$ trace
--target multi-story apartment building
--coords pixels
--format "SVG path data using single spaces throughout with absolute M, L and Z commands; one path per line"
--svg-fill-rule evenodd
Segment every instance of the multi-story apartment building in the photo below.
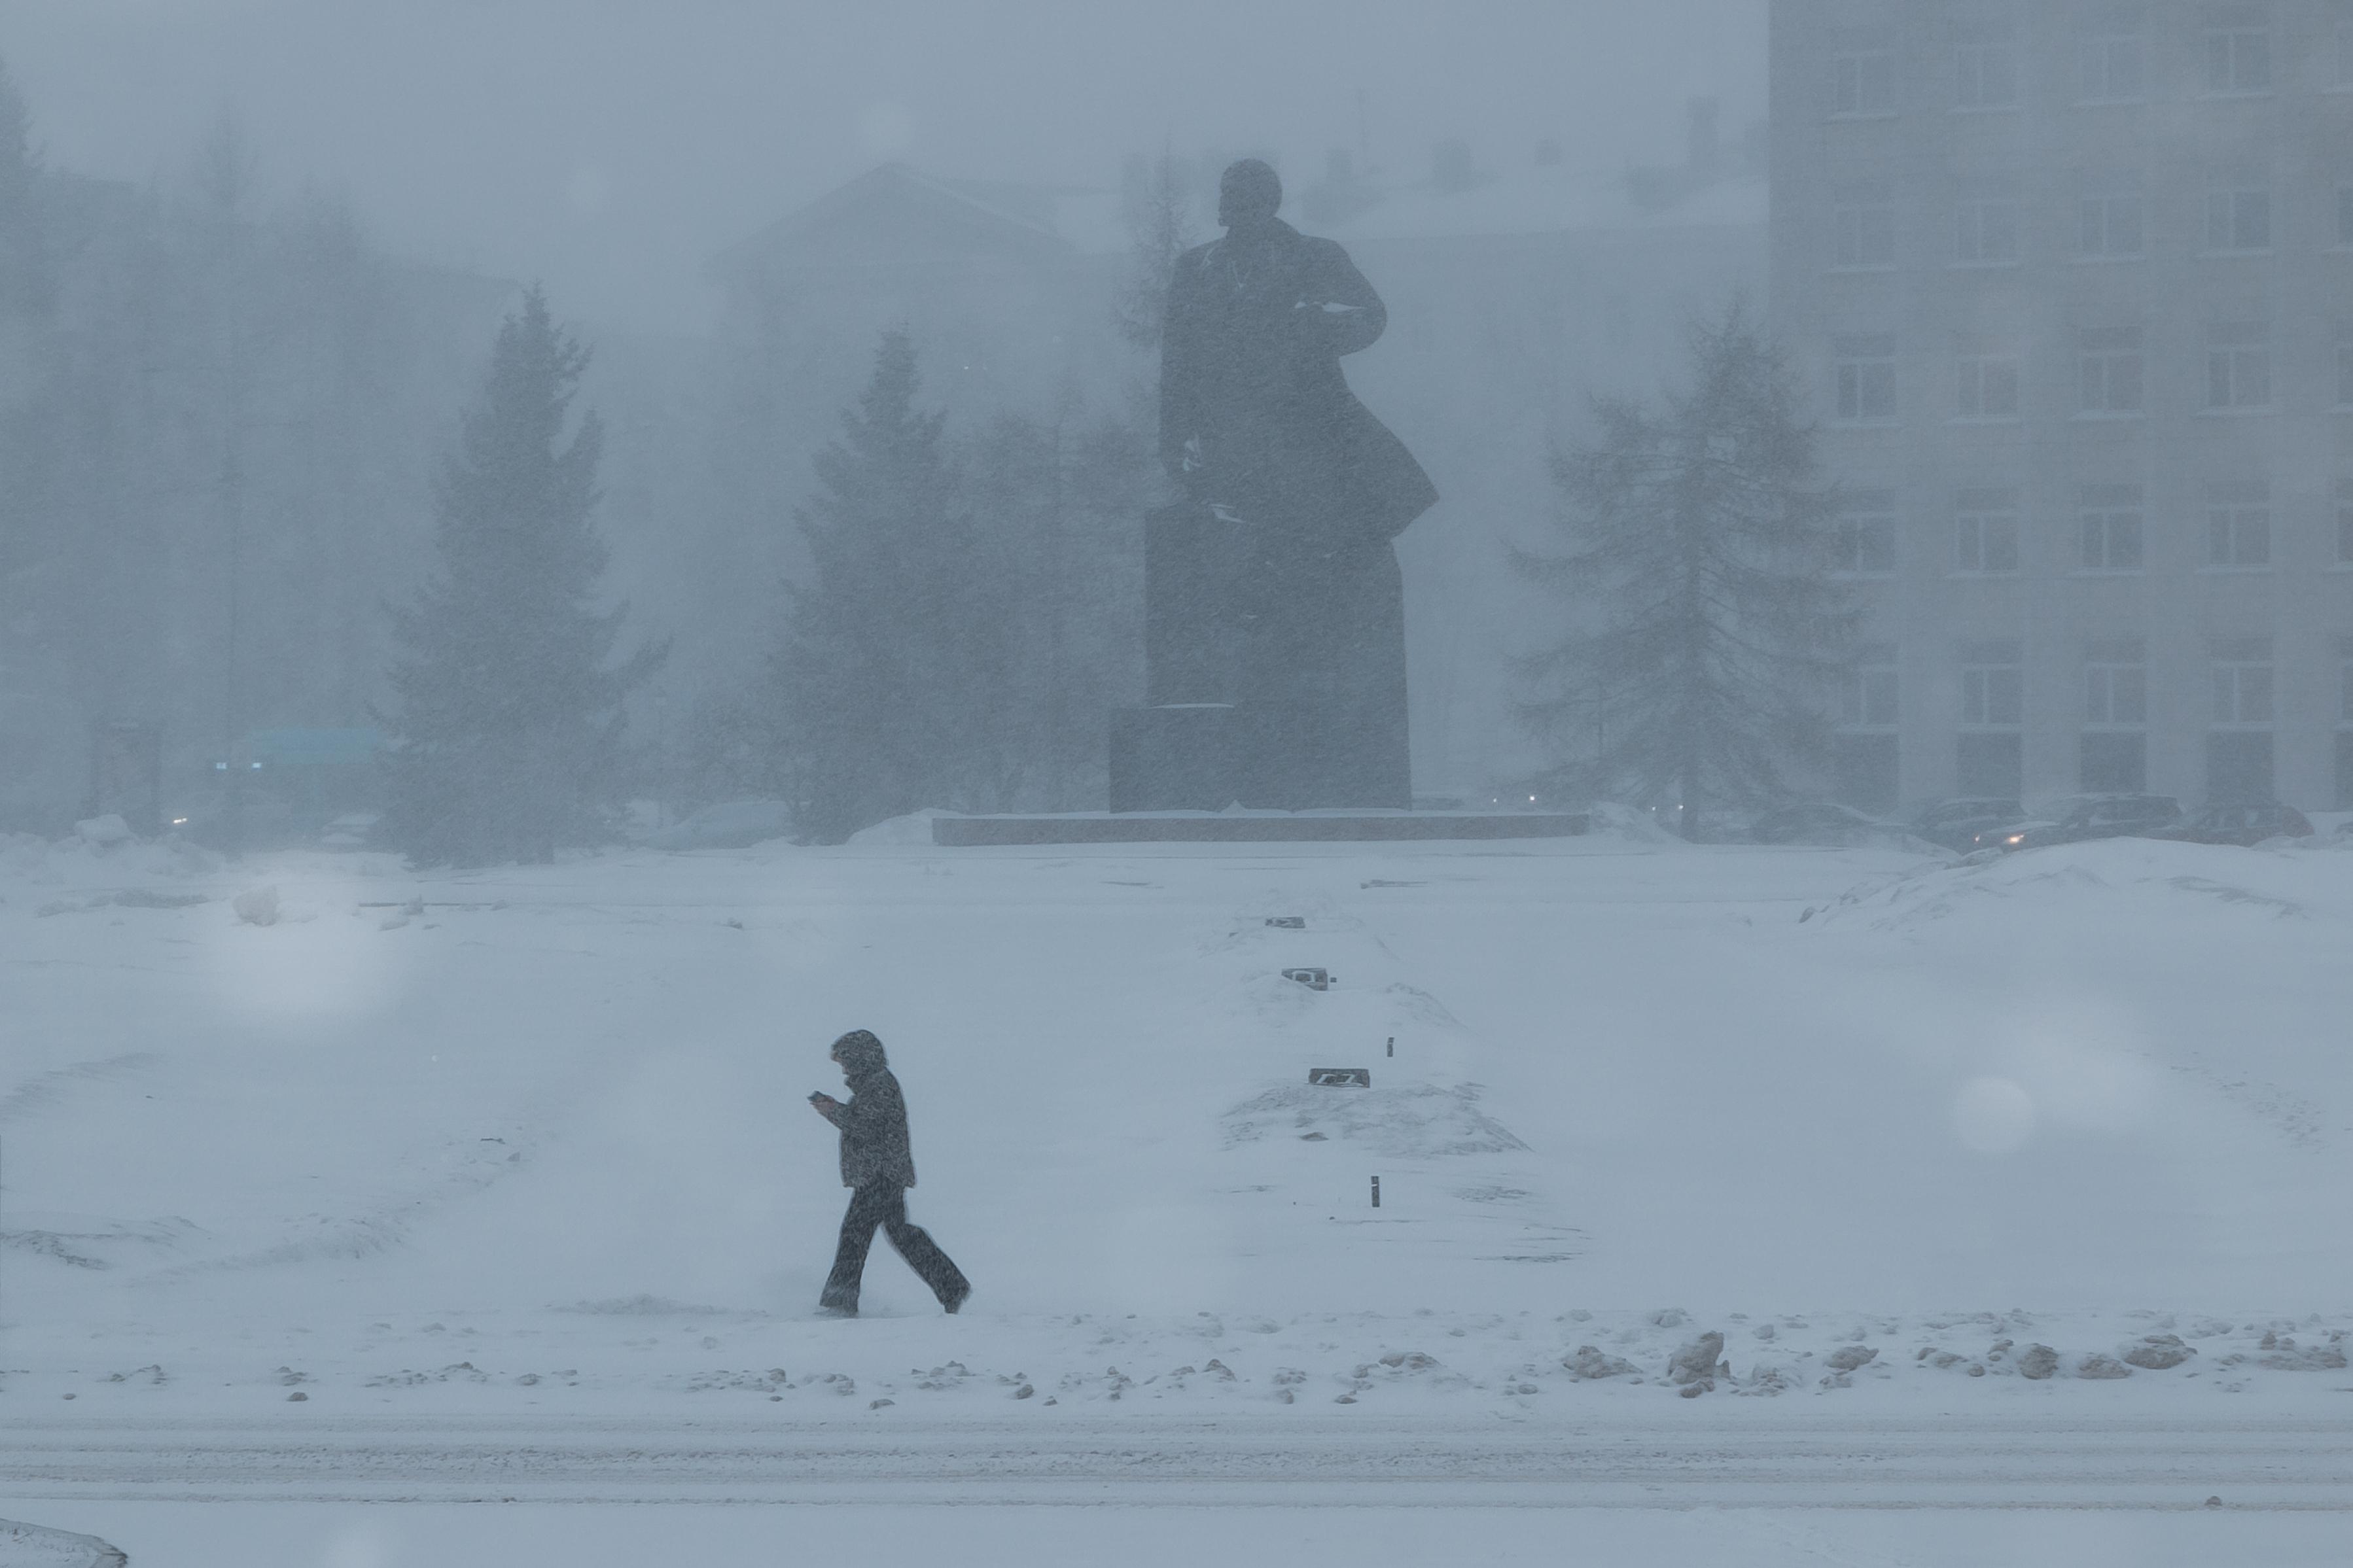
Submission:
M 2145 789 L 2195 800 L 2273 795 L 2306 807 L 2353 808 L 2353 4 L 2332 0 L 1774 0 L 1772 33 L 1771 268 L 1774 327 L 1817 396 L 1824 457 L 1845 493 L 1840 555 L 1870 612 L 1868 641 L 1842 714 L 1839 785 L 1858 805 L 1908 809 L 1939 797 Z

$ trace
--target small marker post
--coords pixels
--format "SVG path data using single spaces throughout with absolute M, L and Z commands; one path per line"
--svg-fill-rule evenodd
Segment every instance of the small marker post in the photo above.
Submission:
M 1388 1037 L 1387 1042 L 1386 1056 L 1392 1058 L 1395 1054 L 1395 1037 Z
M 1377 1174 L 1370 1178 L 1371 1191 L 1371 1207 L 1376 1208 L 1381 1207 L 1380 1179 Z

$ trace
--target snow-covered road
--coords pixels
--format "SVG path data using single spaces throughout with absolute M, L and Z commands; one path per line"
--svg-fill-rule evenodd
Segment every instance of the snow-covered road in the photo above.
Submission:
M 2200 1509 L 2353 1512 L 2353 1418 L 2169 1421 L 2040 1418 L 1746 1419 L 1719 1414 L 1706 1419 L 1506 1424 L 1398 1419 L 1072 1419 L 1065 1422 L 784 1425 L 732 1420 L 421 1418 L 103 1423 L 20 1419 L 0 1433 L 0 1495 L 25 1502 L 725 1503 L 1055 1504 L 1679 1508 Z

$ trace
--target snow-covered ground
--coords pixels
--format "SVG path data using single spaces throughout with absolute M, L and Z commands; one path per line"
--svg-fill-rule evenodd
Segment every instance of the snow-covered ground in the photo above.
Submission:
M 932 1503 L 1089 1500 L 1167 1521 L 1159 1545 L 1233 1555 L 1245 1500 L 1327 1543 L 1356 1539 L 1419 1561 L 1371 1503 L 1478 1516 L 1503 1562 L 1559 1538 L 1510 1506 L 1589 1507 L 1578 1531 L 1638 1531 L 1608 1510 L 1714 1506 L 1755 1563 L 2039 1561 L 2021 1542 L 2090 1542 L 2050 1525 L 1822 1520 L 1776 1507 L 2083 1505 L 2200 1510 L 2147 1540 L 2280 1563 L 2353 1525 L 2353 1252 L 2345 1242 L 2353 1164 L 2353 854 L 2115 841 L 1960 868 L 1891 851 L 1689 847 L 1619 836 L 1538 844 L 937 849 L 889 832 L 845 848 L 612 854 L 551 868 L 417 876 L 375 856 L 311 856 L 234 867 L 145 846 L 0 848 L 0 1515 L 96 1533 L 278 1531 L 290 1562 L 450 1563 L 450 1531 L 582 1532 L 582 1565 L 636 1530 L 557 1501 L 856 1502 L 877 1484 Z M 882 1037 L 910 1098 L 920 1176 L 910 1208 L 974 1279 L 976 1297 L 951 1319 L 879 1243 L 859 1321 L 812 1315 L 841 1205 L 831 1132 L 802 1101 L 838 1082 L 825 1047 L 853 1026 Z M 408 1500 L 340 1559 L 338 1500 Z M 1629 1561 L 1722 1562 L 1688 1518 Z M 976 1523 L 967 1561 L 1020 1541 L 1028 1527 Z M 1310 1087 L 1316 1067 L 1369 1067 L 1371 1089 Z M 2152 1557 L 2114 1516 L 2116 1562 Z M 1319 993 L 1282 976 L 1303 965 L 1337 975 Z

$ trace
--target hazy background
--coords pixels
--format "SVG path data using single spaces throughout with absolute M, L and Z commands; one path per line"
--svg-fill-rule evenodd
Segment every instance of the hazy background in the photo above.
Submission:
M 1553 138 L 1573 165 L 1599 168 L 1679 156 L 1688 98 L 1715 96 L 1734 129 L 1765 111 L 1765 0 L 1207 0 L 1146 5 L 1128 0 L 12 0 L 0 5 L 0 50 L 21 80 L 51 163 L 98 176 L 142 180 L 176 174 L 225 103 L 245 117 L 272 192 L 313 184 L 343 193 L 394 252 L 506 276 L 543 279 L 567 314 L 625 328 L 691 331 L 709 324 L 712 298 L 701 268 L 716 249 L 887 156 L 948 175 L 1113 184 L 1126 153 L 1215 145 L 1273 149 L 1297 172 L 1318 168 L 1325 147 L 1352 144 L 1372 166 L 1419 166 L 1440 138 L 1516 153 Z

